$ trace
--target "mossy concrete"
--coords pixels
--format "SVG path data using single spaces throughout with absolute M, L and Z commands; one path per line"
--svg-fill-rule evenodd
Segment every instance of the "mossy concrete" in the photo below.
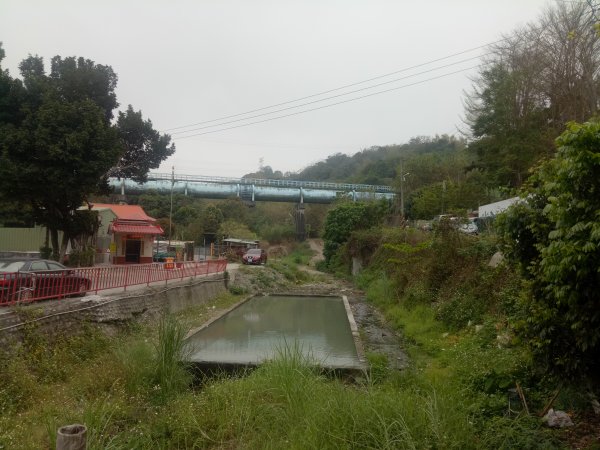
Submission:
M 38 332 L 50 336 L 58 334 L 64 335 L 78 332 L 84 325 L 97 324 L 108 330 L 130 322 L 147 320 L 165 313 L 176 313 L 190 307 L 205 304 L 226 289 L 226 278 L 222 273 L 208 276 L 172 282 L 155 286 L 145 286 L 126 292 L 112 292 L 107 295 L 89 294 L 83 297 L 55 300 L 40 301 L 25 305 L 8 306 L 0 309 L 0 343 L 20 342 L 25 331 L 35 328 Z

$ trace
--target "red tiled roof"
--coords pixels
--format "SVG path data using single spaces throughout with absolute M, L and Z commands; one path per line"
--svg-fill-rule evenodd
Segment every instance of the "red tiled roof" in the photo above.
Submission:
M 153 222 L 157 221 L 155 219 L 147 215 L 141 206 L 137 205 L 123 205 L 107 204 L 95 203 L 92 205 L 92 209 L 111 209 L 113 213 L 117 216 L 117 219 L 122 220 L 132 220 Z
M 163 229 L 157 225 L 146 223 L 138 223 L 124 222 L 114 221 L 111 225 L 111 229 L 113 233 L 121 233 L 144 234 L 153 234 L 158 235 L 164 233 Z

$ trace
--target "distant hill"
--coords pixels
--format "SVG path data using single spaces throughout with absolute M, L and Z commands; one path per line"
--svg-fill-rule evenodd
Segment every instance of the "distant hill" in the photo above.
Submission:
M 392 185 L 397 175 L 397 171 L 402 159 L 406 161 L 425 155 L 435 155 L 441 159 L 465 148 L 465 141 L 452 136 L 445 135 L 433 137 L 415 137 L 405 144 L 399 145 L 375 146 L 350 155 L 339 153 L 331 155 L 324 160 L 311 165 L 296 173 L 275 171 L 269 166 L 262 167 L 258 172 L 248 174 L 243 177 L 270 178 L 283 178 L 293 180 L 305 180 L 371 184 L 382 185 Z

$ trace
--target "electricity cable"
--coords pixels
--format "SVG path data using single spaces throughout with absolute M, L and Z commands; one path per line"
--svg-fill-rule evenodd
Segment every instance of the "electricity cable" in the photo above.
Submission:
M 364 80 L 321 92 L 299 98 L 263 107 L 232 115 L 224 116 L 218 118 L 170 128 L 162 130 L 162 132 L 177 130 L 219 121 L 241 116 L 297 102 L 327 94 L 351 87 L 366 83 L 411 70 L 438 62 L 449 59 L 502 42 L 509 38 L 505 38 L 493 42 L 464 50 L 459 52 L 405 68 L 382 75 L 374 77 Z
M 205 131 L 201 133 L 197 133 L 185 136 L 178 137 L 179 140 L 197 136 L 201 136 L 253 125 L 281 119 L 323 109 L 338 105 L 343 104 L 362 99 L 417 85 L 474 69 L 479 68 L 487 63 L 482 64 L 433 77 L 427 79 L 404 85 L 365 95 L 317 107 L 280 116 L 273 117 L 257 121 L 237 125 L 216 130 Z
M 420 72 L 384 82 L 358 89 L 327 97 L 276 110 L 242 118 L 236 119 L 230 121 L 222 122 L 212 125 L 206 125 L 204 126 L 176 132 L 173 135 L 186 133 L 227 125 L 238 122 L 249 120 L 290 110 L 295 109 L 329 100 L 364 91 L 376 88 L 385 85 L 393 83 L 439 70 L 445 68 L 453 66 L 476 59 L 480 59 L 480 56 L 476 56 L 430 69 Z

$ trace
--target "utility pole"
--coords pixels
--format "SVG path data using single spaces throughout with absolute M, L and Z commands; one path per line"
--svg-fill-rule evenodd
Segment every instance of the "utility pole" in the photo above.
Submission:
M 170 204 L 169 225 L 169 240 L 168 244 L 167 253 L 168 255 L 169 249 L 171 245 L 172 221 L 173 199 L 174 174 L 174 166 L 172 166 L 171 182 L 170 197 Z
M 400 165 L 400 202 L 401 216 L 403 221 L 405 217 L 404 198 L 404 186 L 405 178 L 411 173 L 405 173 L 404 170 L 403 160 L 401 158 Z

